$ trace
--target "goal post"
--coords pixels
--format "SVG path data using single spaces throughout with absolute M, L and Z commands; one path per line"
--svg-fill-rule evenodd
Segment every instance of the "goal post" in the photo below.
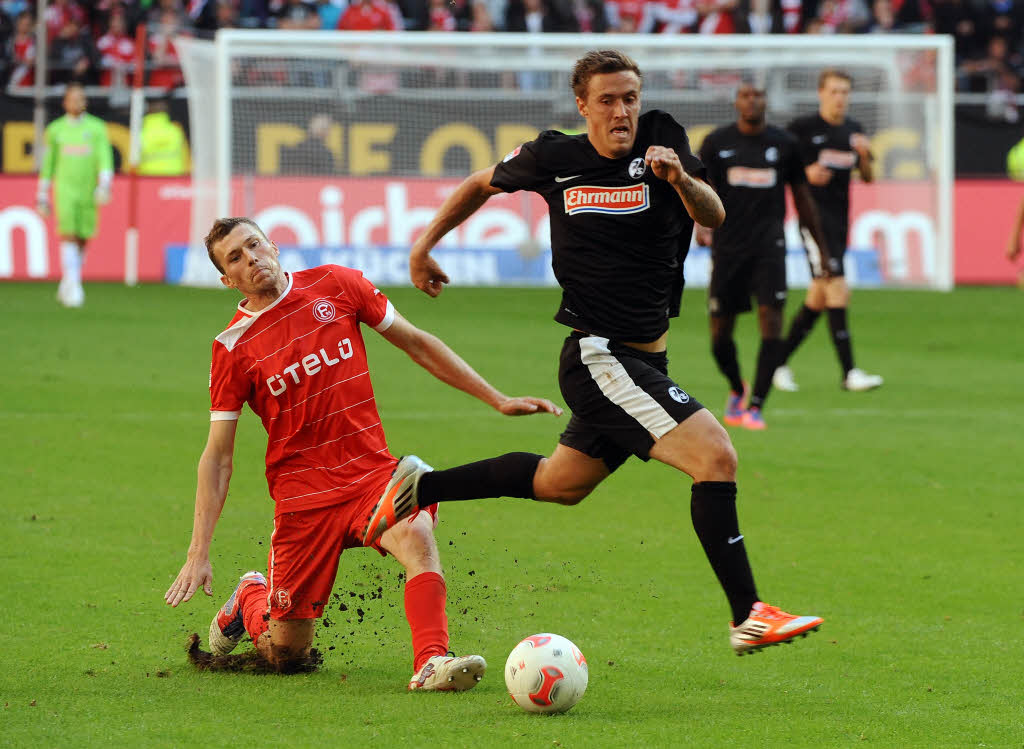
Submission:
M 854 78 L 849 115 L 863 124 L 876 156 L 876 183 L 853 185 L 848 277 L 853 285 L 947 289 L 953 286 L 953 46 L 945 36 L 608 35 L 336 32 L 221 30 L 213 41 L 181 39 L 177 42 L 189 93 L 194 158 L 191 245 L 202 250 L 202 237 L 217 216 L 244 214 L 259 219 L 294 263 L 360 261 L 383 274 L 378 283 L 402 283 L 402 254 L 451 189 L 471 171 L 496 163 L 508 152 L 543 129 L 583 130 L 567 79 L 575 59 L 590 49 L 615 47 L 635 58 L 644 74 L 644 109 L 666 109 L 688 129 L 694 149 L 713 127 L 734 121 L 733 96 L 739 81 L 752 78 L 767 90 L 768 122 L 782 126 L 794 117 L 817 111 L 817 75 L 826 67 L 841 67 Z M 537 197 L 518 195 L 494 197 L 471 221 L 447 238 L 442 249 L 464 274 L 454 273 L 454 282 L 490 284 L 552 283 L 545 205 Z M 808 279 L 794 216 L 787 221 L 791 284 L 800 285 Z M 697 247 L 687 265 L 688 285 L 706 283 L 708 255 Z

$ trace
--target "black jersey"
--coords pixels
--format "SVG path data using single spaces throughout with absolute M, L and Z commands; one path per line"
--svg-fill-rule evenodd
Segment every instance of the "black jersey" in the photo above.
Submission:
M 735 123 L 717 129 L 705 137 L 700 150 L 700 157 L 707 169 L 709 179 L 721 198 L 726 212 L 725 222 L 713 232 L 713 247 L 716 253 L 748 253 L 761 251 L 766 247 L 775 247 L 775 240 L 784 236 L 785 205 L 785 184 L 796 185 L 807 181 L 795 137 L 780 128 L 768 126 L 759 134 L 749 135 L 742 134 Z
M 635 342 L 654 341 L 667 330 L 669 315 L 678 313 L 678 296 L 682 287 L 682 265 L 694 226 L 676 190 L 666 181 L 656 177 L 644 161 L 645 153 L 651 145 L 674 148 L 686 173 L 702 180 L 705 168 L 691 151 L 685 130 L 668 113 L 655 110 L 639 116 L 636 141 L 629 155 L 614 160 L 599 155 L 585 134 L 569 135 L 549 130 L 510 153 L 496 166 L 491 184 L 507 192 L 525 189 L 542 195 L 549 207 L 554 273 L 564 292 L 556 322 L 606 338 Z
M 832 170 L 833 175 L 829 183 L 822 187 L 811 186 L 812 193 L 825 218 L 830 221 L 841 220 L 844 224 L 848 221 L 849 198 L 849 187 L 852 169 L 859 165 L 859 156 L 851 144 L 852 134 L 865 132 L 860 124 L 848 118 L 841 125 L 830 125 L 818 113 L 795 119 L 787 128 L 798 140 L 801 156 L 805 165 L 819 162 Z

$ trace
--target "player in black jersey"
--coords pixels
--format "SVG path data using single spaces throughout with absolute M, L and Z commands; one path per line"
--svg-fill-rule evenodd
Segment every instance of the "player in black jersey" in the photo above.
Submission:
M 766 92 L 752 83 L 743 83 L 737 90 L 735 104 L 738 115 L 737 122 L 714 130 L 702 143 L 700 157 L 726 209 L 726 219 L 718 229 L 697 228 L 697 243 L 712 247 L 712 271 L 709 292 L 710 325 L 713 357 L 731 385 L 724 418 L 726 424 L 756 430 L 764 429 L 763 405 L 782 354 L 782 316 L 786 298 L 785 187 L 789 183 L 801 223 L 806 225 L 819 244 L 825 244 L 814 200 L 807 185 L 803 165 L 795 138 L 784 130 L 765 124 Z M 757 298 L 761 341 L 753 388 L 746 408 L 743 403 L 748 387 L 742 380 L 733 336 L 736 314 L 751 310 L 751 295 Z
M 848 241 L 849 187 L 852 170 L 856 168 L 865 182 L 873 180 L 872 156 L 869 141 L 860 124 L 847 117 L 852 78 L 846 73 L 836 69 L 827 69 L 820 74 L 818 85 L 819 112 L 792 121 L 788 129 L 797 137 L 806 169 L 807 178 L 818 206 L 826 236 L 826 247 L 805 235 L 805 245 L 811 267 L 812 279 L 804 304 L 792 322 L 779 369 L 775 372 L 774 385 L 781 390 L 794 391 L 798 389 L 786 362 L 810 332 L 823 309 L 827 310 L 830 330 L 843 373 L 841 385 L 844 389 L 857 391 L 870 390 L 881 385 L 884 379 L 855 367 L 847 318 L 850 291 L 845 279 L 843 261 Z
M 576 505 L 631 455 L 659 460 L 692 476 L 691 513 L 694 528 L 730 603 L 735 626 L 730 629 L 731 646 L 740 655 L 805 634 L 822 623 L 818 616 L 792 616 L 758 600 L 736 513 L 736 453 L 722 424 L 667 375 L 666 340 L 670 317 L 677 314 L 682 286 L 682 264 L 696 221 L 717 228 L 725 214 L 715 191 L 703 181 L 704 167 L 691 152 L 685 130 L 667 113 L 654 110 L 641 115 L 641 74 L 634 61 L 617 51 L 590 52 L 575 63 L 571 81 L 579 113 L 587 120 L 587 133 L 573 136 L 549 130 L 508 154 L 500 164 L 473 174 L 454 191 L 412 247 L 409 266 L 415 285 L 435 297 L 449 279 L 428 253 L 442 237 L 466 219 L 494 194 L 524 189 L 540 193 L 549 205 L 554 272 L 564 292 L 555 319 L 572 329 L 563 346 L 559 376 L 561 392 L 574 414 L 550 458 L 520 453 L 518 470 L 531 472 L 534 499 Z M 405 492 L 396 492 L 395 511 L 379 508 L 372 517 L 397 522 L 406 510 Z M 452 482 L 492 482 L 488 471 L 468 472 L 448 472 Z M 415 504 L 459 494 L 453 485 L 438 493 L 434 473 L 427 497 L 420 493 Z M 409 478 L 410 490 L 418 492 L 416 476 Z

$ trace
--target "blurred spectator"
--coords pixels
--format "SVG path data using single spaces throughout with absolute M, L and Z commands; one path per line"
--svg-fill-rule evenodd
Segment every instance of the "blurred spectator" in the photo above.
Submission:
M 954 36 L 955 55 L 958 62 L 979 55 L 984 46 L 980 43 L 978 18 L 973 6 L 966 0 L 933 0 L 934 30 L 935 34 L 948 34 Z
M 404 25 L 400 14 L 396 6 L 386 0 L 356 0 L 348 8 L 339 20 L 337 29 L 342 30 L 367 31 L 377 30 L 394 31 L 403 29 Z
M 81 31 L 87 19 L 84 10 L 72 0 L 53 0 L 46 9 L 45 16 L 48 37 L 51 41 L 57 38 L 68 24 L 73 21 L 77 27 L 76 32 Z
M 698 14 L 695 0 L 659 0 L 650 4 L 650 12 L 645 15 L 644 26 L 640 28 L 641 33 L 651 32 L 671 34 L 687 33 L 693 30 L 697 24 Z
M 286 0 L 274 14 L 278 28 L 290 30 L 315 30 L 320 28 L 321 22 L 317 7 L 314 3 L 306 0 Z
M 867 25 L 869 18 L 868 10 L 863 0 L 825 0 L 819 5 L 817 16 L 814 20 L 818 22 L 813 27 L 816 33 L 830 34 L 835 33 L 854 33 L 860 31 Z
M 738 31 L 735 14 L 739 0 L 697 0 L 696 5 L 698 15 L 697 32 L 704 34 L 732 34 Z
M 180 124 L 171 121 L 167 99 L 158 99 L 150 102 L 142 124 L 140 135 L 140 149 L 138 174 L 150 176 L 174 176 L 186 174 L 188 170 L 188 156 L 186 139 Z
M 9 21 L 14 21 L 22 13 L 26 11 L 34 11 L 35 3 L 31 3 L 26 0 L 0 0 L 0 14 L 5 15 Z
M 100 57 L 100 64 L 101 72 L 100 83 L 105 86 L 116 85 L 126 85 L 135 60 L 136 50 L 135 39 L 127 33 L 125 18 L 123 12 L 115 12 L 110 17 L 108 29 L 96 42 L 97 51 Z
M 575 0 L 574 10 L 579 31 L 585 33 L 606 33 L 609 29 L 608 14 L 604 0 Z
M 559 33 L 579 31 L 579 24 L 569 0 L 509 0 L 506 12 L 505 30 L 511 32 L 542 32 Z
M 872 7 L 872 18 L 866 30 L 869 33 L 877 34 L 884 33 L 892 33 L 896 31 L 896 21 L 891 0 L 874 0 Z
M 969 60 L 961 64 L 958 70 L 963 90 L 988 94 L 986 109 L 988 116 L 992 119 L 1010 122 L 1018 122 L 1019 115 L 1015 102 L 1015 95 L 1020 89 L 1021 80 L 1019 72 L 1021 62 L 1018 56 L 1012 53 L 1006 38 L 998 34 L 989 40 L 986 55 L 979 59 Z
M 605 5 L 608 18 L 609 30 L 621 33 L 635 33 L 640 29 L 649 26 L 645 21 L 645 16 L 651 6 L 650 0 L 607 0 Z
M 317 7 L 318 14 L 320 18 L 320 28 L 324 30 L 332 30 L 337 28 L 341 16 L 346 6 L 345 0 L 319 0 Z
M 428 31 L 456 31 L 456 20 L 449 7 L 449 0 L 430 0 L 429 10 Z
M 73 81 L 89 84 L 96 83 L 98 68 L 98 56 L 90 35 L 70 14 L 51 46 L 49 58 L 53 73 L 50 77 L 50 83 L 65 83 Z
M 233 0 L 218 0 L 216 4 L 214 17 L 215 21 L 214 30 L 225 28 L 237 28 L 239 25 L 239 10 L 238 3 Z
M 174 36 L 181 32 L 181 28 L 179 24 L 179 14 L 173 10 L 165 10 L 160 16 L 159 25 L 148 35 L 148 49 L 151 70 L 148 76 L 147 85 L 171 89 L 183 84 L 183 77 L 180 70 L 178 56 L 173 42 Z
M 34 85 L 35 41 L 34 25 L 35 20 L 30 11 L 23 11 L 16 17 L 13 35 L 8 39 L 4 47 L 5 56 L 8 61 L 10 73 L 8 80 L 9 85 L 20 86 Z
M 485 0 L 474 0 L 471 7 L 472 15 L 469 31 L 474 32 L 490 32 L 495 31 L 494 21 L 487 3 Z
M 162 17 L 168 13 L 172 14 L 176 17 L 178 27 L 185 27 L 190 21 L 183 8 L 181 0 L 156 0 L 151 2 L 147 11 L 147 17 L 149 25 L 154 25 L 159 24 Z
M 1022 30 L 1021 5 L 1014 0 L 989 0 L 982 5 L 980 31 L 985 41 L 997 35 L 1016 44 L 1020 43 Z
M 891 0 L 895 27 L 904 31 L 923 32 L 928 30 L 933 20 L 933 13 L 932 0 Z
M 799 33 L 803 31 L 803 15 L 806 5 L 800 0 L 749 0 L 749 6 L 746 10 L 745 28 L 742 22 L 738 24 L 739 30 L 757 34 L 780 33 Z

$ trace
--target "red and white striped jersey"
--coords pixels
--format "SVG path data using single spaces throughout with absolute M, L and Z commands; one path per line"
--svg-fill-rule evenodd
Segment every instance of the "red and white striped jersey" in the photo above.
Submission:
M 389 453 L 374 398 L 360 322 L 382 332 L 394 322 L 395 310 L 387 298 L 356 270 L 330 265 L 290 274 L 285 292 L 271 305 L 255 314 L 247 311 L 243 300 L 230 324 L 214 341 L 210 376 L 211 420 L 237 420 L 245 402 L 261 419 L 268 434 L 266 476 L 277 514 L 341 503 L 360 495 L 366 486 L 390 474 L 397 460 Z

